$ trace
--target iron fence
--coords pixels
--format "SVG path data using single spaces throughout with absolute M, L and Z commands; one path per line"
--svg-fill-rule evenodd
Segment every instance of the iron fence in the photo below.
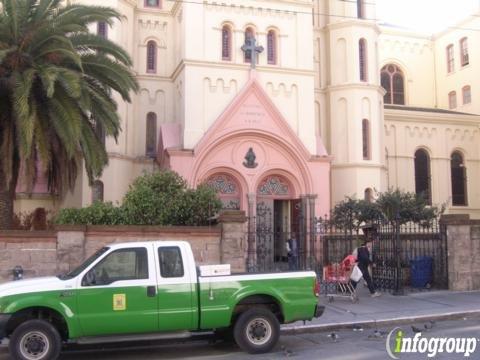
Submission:
M 340 262 L 369 237 L 373 239 L 372 259 L 374 264 L 372 268 L 373 281 L 378 289 L 401 294 L 405 287 L 416 286 L 422 288 L 448 288 L 448 265 L 446 229 L 436 220 L 427 224 L 423 224 L 377 221 L 362 227 L 354 225 L 339 227 L 327 216 L 319 218 L 307 218 L 301 215 L 295 220 L 295 225 L 288 229 L 276 228 L 273 225 L 272 213 L 268 211 L 257 213 L 256 217 L 249 218 L 249 257 L 246 268 L 251 272 L 272 272 L 294 270 L 315 270 L 321 279 L 325 266 Z M 288 256 L 285 243 L 293 237 L 297 240 L 297 247 L 292 256 Z M 418 286 L 419 276 L 425 278 L 425 285 Z M 420 269 L 423 264 L 427 265 Z

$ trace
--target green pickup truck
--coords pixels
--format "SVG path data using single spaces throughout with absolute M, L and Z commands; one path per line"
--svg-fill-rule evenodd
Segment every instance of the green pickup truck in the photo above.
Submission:
M 321 316 L 325 307 L 318 305 L 319 285 L 314 272 L 298 272 L 263 274 L 247 274 L 229 275 L 229 269 L 222 265 L 196 268 L 190 244 L 180 241 L 151 241 L 109 245 L 99 250 L 76 269 L 63 276 L 14 281 L 0 285 L 0 341 L 8 338 L 9 350 L 13 359 L 32 360 L 48 360 L 58 358 L 63 343 L 97 343 L 178 338 L 187 338 L 199 332 L 210 331 L 232 334 L 235 341 L 242 349 L 250 353 L 262 353 L 270 351 L 279 339 L 280 323 L 289 323 Z

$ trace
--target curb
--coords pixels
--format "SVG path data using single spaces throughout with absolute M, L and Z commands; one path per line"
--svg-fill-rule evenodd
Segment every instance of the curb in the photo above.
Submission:
M 333 323 L 289 326 L 288 325 L 281 328 L 281 333 L 289 335 L 292 334 L 312 333 L 336 330 L 343 330 L 348 329 L 352 330 L 354 325 L 364 328 L 375 328 L 394 325 L 409 324 L 419 322 L 457 320 L 469 316 L 480 317 L 480 310 L 469 310 L 471 311 L 453 312 L 438 314 L 420 315 L 416 316 L 392 318 L 388 319 L 370 320 L 366 320 L 354 322 Z

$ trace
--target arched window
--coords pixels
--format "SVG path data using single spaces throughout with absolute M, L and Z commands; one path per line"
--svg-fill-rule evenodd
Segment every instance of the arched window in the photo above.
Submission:
M 471 88 L 469 85 L 462 87 L 462 94 L 463 104 L 470 104 L 471 102 Z
M 417 195 L 422 195 L 429 205 L 431 203 L 431 188 L 430 165 L 430 159 L 428 153 L 424 149 L 420 149 L 415 152 L 414 160 L 415 174 L 415 191 Z
M 461 153 L 456 151 L 451 154 L 451 174 L 452 196 L 452 205 L 457 206 L 467 206 L 467 186 L 466 169 L 463 157 Z
M 156 72 L 157 52 L 157 47 L 155 42 L 150 40 L 147 44 L 147 72 L 150 73 L 154 73 Z
M 465 37 L 460 40 L 460 55 L 461 65 L 462 67 L 467 65 L 470 63 L 469 62 L 468 41 L 466 37 Z
M 396 104 L 403 105 L 405 104 L 404 91 L 404 76 L 401 70 L 395 65 L 391 64 L 387 64 L 382 68 L 381 73 L 381 85 L 386 91 L 384 98 L 384 104 Z
M 224 25 L 222 29 L 222 60 L 230 61 L 231 59 L 232 37 L 232 32 L 230 26 L 226 25 Z
M 276 33 L 274 30 L 270 30 L 267 35 L 267 58 L 268 64 L 274 65 L 277 64 L 277 38 Z
M 455 91 L 451 91 L 448 95 L 449 107 L 449 109 L 455 109 L 457 106 L 456 92 Z
M 370 129 L 369 122 L 367 119 L 363 119 L 362 122 L 362 147 L 363 159 L 365 160 L 369 160 L 371 159 L 370 148 Z
M 365 15 L 364 0 L 357 0 L 357 17 L 361 19 L 365 18 Z
M 450 73 L 454 71 L 454 49 L 453 44 L 449 44 L 446 49 L 447 67 L 447 72 Z
M 367 45 L 366 40 L 362 38 L 362 39 L 359 40 L 359 63 L 360 77 L 360 81 L 367 81 Z
M 95 180 L 92 186 L 92 202 L 94 202 L 98 201 L 103 202 L 104 200 L 104 185 L 102 181 L 99 180 Z
M 373 201 L 373 192 L 371 188 L 366 188 L 364 192 L 364 200 L 370 203 Z
M 145 0 L 145 7 L 153 7 L 160 8 L 161 6 L 160 0 Z
M 146 126 L 146 156 L 151 157 L 155 157 L 157 150 L 157 117 L 155 113 L 151 112 L 147 113 Z
M 245 30 L 245 44 L 249 44 L 252 38 L 253 39 L 255 37 L 253 29 L 250 27 Z M 244 62 L 249 63 L 251 63 L 252 59 L 252 57 L 251 50 L 248 50 L 244 52 Z
M 228 174 L 219 173 L 211 176 L 207 179 L 206 183 L 215 190 L 218 196 L 222 202 L 222 208 L 227 209 L 240 210 L 241 206 L 241 189 L 236 179 L 232 176 Z
M 97 23 L 97 35 L 99 35 L 101 37 L 106 39 L 108 36 L 108 26 L 106 22 L 102 21 L 101 21 Z

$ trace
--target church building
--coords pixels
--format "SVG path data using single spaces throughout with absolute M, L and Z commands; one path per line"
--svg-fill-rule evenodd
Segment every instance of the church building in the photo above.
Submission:
M 79 178 L 74 192 L 61 199 L 46 194 L 45 183 L 39 180 L 32 198 L 27 198 L 19 185 L 16 207 L 18 212 L 40 206 L 50 208 L 87 206 L 95 200 L 119 202 L 135 178 L 145 172 L 160 169 L 171 169 L 183 176 L 192 188 L 205 181 L 217 190 L 225 208 L 244 210 L 249 217 L 270 212 L 290 231 L 299 212 L 313 216 L 322 216 L 346 196 L 373 199 L 376 192 L 396 187 L 425 195 L 432 205 L 446 204 L 448 213 L 467 213 L 473 218 L 480 218 L 480 187 L 476 181 L 480 176 L 480 115 L 480 57 L 480 32 L 469 29 L 480 28 L 480 17 L 476 13 L 457 26 L 436 34 L 422 34 L 379 23 L 376 18 L 375 1 L 313 0 L 190 0 L 109 0 L 101 3 L 115 8 L 126 17 L 111 28 L 101 23 L 91 29 L 125 47 L 132 56 L 140 90 L 130 105 L 119 101 L 122 131 L 117 143 L 106 138 L 110 161 L 101 178 L 90 187 L 86 174 Z

